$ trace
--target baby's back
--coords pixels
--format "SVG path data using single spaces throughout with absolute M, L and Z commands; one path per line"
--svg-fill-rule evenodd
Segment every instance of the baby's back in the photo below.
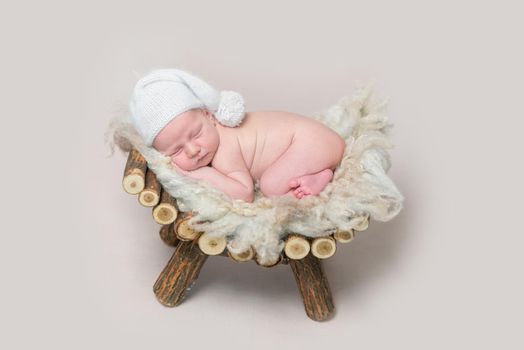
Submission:
M 314 138 L 333 137 L 334 132 L 322 123 L 311 118 L 288 112 L 272 111 L 258 111 L 256 112 L 248 112 L 240 126 L 236 128 L 227 128 L 227 132 L 221 135 L 221 142 L 232 143 L 238 143 L 240 152 L 251 175 L 255 180 L 259 180 L 266 169 L 272 165 L 289 147 L 297 136 Z M 213 164 L 219 165 L 223 165 L 227 163 L 226 157 L 231 157 L 226 153 L 219 150 L 216 155 Z

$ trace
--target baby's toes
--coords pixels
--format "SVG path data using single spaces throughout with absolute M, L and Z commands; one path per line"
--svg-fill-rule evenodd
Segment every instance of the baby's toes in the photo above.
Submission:
M 305 195 L 310 195 L 312 193 L 310 188 L 306 186 L 302 186 L 301 189 L 302 189 L 302 193 Z

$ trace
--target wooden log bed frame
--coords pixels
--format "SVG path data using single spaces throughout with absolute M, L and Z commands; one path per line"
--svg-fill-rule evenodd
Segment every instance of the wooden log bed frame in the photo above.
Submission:
M 186 224 L 193 213 L 179 211 L 176 200 L 163 190 L 154 173 L 148 169 L 146 161 L 138 151 L 133 149 L 129 154 L 126 164 L 122 183 L 125 191 L 130 194 L 138 195 L 138 202 L 144 206 L 152 208 L 153 219 L 161 225 L 159 234 L 163 242 L 175 248 L 175 252 L 161 273 L 154 285 L 153 290 L 158 300 L 165 306 L 174 307 L 182 302 L 187 292 L 196 280 L 207 258 L 212 255 L 228 257 L 236 262 L 255 261 L 259 266 L 272 267 L 280 263 L 290 265 L 303 301 L 306 313 L 312 320 L 319 321 L 327 320 L 334 313 L 334 306 L 328 282 L 320 260 L 329 258 L 335 254 L 338 243 L 347 243 L 353 241 L 354 231 L 338 231 L 329 236 L 313 238 L 297 234 L 289 234 L 285 239 L 285 246 L 279 260 L 275 264 L 265 265 L 260 263 L 253 249 L 237 254 L 228 251 L 225 237 L 215 238 L 205 233 L 195 232 Z M 368 227 L 369 217 L 354 230 L 363 231 Z

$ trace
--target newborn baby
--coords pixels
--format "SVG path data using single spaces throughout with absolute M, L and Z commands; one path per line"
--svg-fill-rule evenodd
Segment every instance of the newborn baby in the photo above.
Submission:
M 314 119 L 291 113 L 273 111 L 238 113 L 238 108 L 224 108 L 226 98 L 222 96 L 216 113 L 207 108 L 214 103 L 184 103 L 197 108 L 181 108 L 181 112 L 170 107 L 167 112 L 162 110 L 169 99 L 180 101 L 188 96 L 182 96 L 180 86 L 176 86 L 177 90 L 167 91 L 161 90 L 166 96 L 157 100 L 146 108 L 137 105 L 137 93 L 132 108 L 137 128 L 155 149 L 171 158 L 173 167 L 180 173 L 192 178 L 205 180 L 234 199 L 240 199 L 251 203 L 254 199 L 254 181 L 259 181 L 260 191 L 267 197 L 291 194 L 300 199 L 306 196 L 319 194 L 331 180 L 335 169 L 342 159 L 345 148 L 345 142 L 336 132 Z M 206 84 L 197 78 L 179 70 L 169 70 L 176 73 L 176 79 L 153 79 L 156 85 L 183 78 L 184 85 L 192 88 L 193 96 L 206 100 L 206 94 L 201 91 L 194 92 L 206 85 L 188 84 L 188 81 L 201 84 Z M 136 119 L 137 115 L 151 113 L 152 108 L 157 110 L 149 120 L 158 121 L 158 114 L 163 112 L 162 123 L 149 123 L 144 127 L 143 119 Z M 232 123 L 223 115 L 232 112 L 241 116 Z M 148 97 L 160 90 L 148 91 Z M 233 99 L 238 105 L 238 95 L 233 95 Z M 143 129 L 159 129 L 148 133 Z M 147 81 L 139 86 L 151 85 Z
M 182 113 L 167 124 L 154 139 L 153 147 L 165 155 L 171 157 L 173 166 L 183 174 L 196 179 L 204 179 L 233 198 L 252 202 L 254 197 L 254 180 L 259 182 L 261 192 L 266 196 L 284 195 L 290 193 L 299 198 L 320 193 L 332 178 L 334 170 L 341 160 L 345 149 L 345 142 L 337 133 L 318 121 L 295 114 L 283 112 L 247 112 L 241 125 L 233 128 L 222 126 L 208 109 L 194 109 Z

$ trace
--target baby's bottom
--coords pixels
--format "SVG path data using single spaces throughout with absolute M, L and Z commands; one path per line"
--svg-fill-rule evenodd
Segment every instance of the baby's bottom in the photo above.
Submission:
M 260 180 L 260 189 L 263 194 L 268 197 L 288 194 L 292 194 L 299 198 L 309 195 L 315 195 L 321 192 L 331 180 L 333 176 L 333 172 L 342 159 L 345 148 L 345 142 L 338 134 L 329 138 L 311 137 L 296 137 L 294 141 L 275 163 L 272 164 L 263 174 Z

